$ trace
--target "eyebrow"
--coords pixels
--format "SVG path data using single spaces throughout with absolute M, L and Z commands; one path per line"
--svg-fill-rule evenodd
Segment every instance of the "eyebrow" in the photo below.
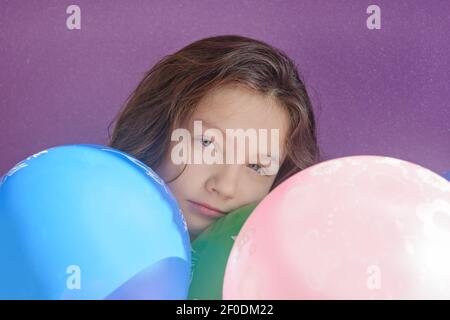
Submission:
M 225 137 L 225 130 L 224 130 L 218 126 L 207 121 L 203 119 L 195 119 L 192 121 L 202 121 L 202 123 L 206 124 L 207 127 L 213 129 L 219 129 Z
M 206 120 L 198 118 L 199 119 L 195 119 L 192 121 L 202 121 L 206 126 L 207 127 L 211 129 L 217 129 L 221 131 L 224 136 L 226 136 L 226 135 L 223 129 L 216 125 Z M 268 158 L 274 161 L 277 161 L 277 163 L 280 163 L 280 159 L 276 157 L 271 155 L 267 155 L 260 153 L 259 152 L 259 156 Z

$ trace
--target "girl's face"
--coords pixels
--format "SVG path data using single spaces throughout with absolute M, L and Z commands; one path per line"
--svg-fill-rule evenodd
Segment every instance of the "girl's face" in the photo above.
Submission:
M 269 191 L 276 177 L 277 167 L 272 164 L 268 170 L 267 162 L 260 163 L 260 159 L 267 159 L 258 157 L 256 162 L 249 162 L 250 154 L 254 149 L 248 148 L 248 140 L 244 143 L 245 163 L 237 162 L 237 157 L 231 164 L 225 157 L 228 150 L 227 141 L 234 138 L 234 154 L 237 155 L 237 139 L 226 135 L 226 129 L 249 129 L 256 130 L 267 129 L 267 144 L 264 151 L 266 156 L 270 154 L 281 165 L 285 155 L 284 143 L 289 125 L 288 113 L 278 105 L 274 98 L 264 96 L 243 86 L 235 85 L 227 85 L 209 92 L 200 102 L 191 118 L 183 122 L 182 127 L 189 130 L 191 138 L 191 164 L 173 164 L 171 153 L 173 147 L 179 141 L 173 141 L 166 157 L 160 166 L 156 170 L 165 181 L 173 181 L 168 184 L 184 214 L 191 238 L 193 239 L 217 219 L 229 212 L 248 204 L 262 200 Z M 200 148 L 200 153 L 207 148 L 211 148 L 209 154 L 217 152 L 224 155 L 224 160 L 222 164 L 194 163 L 194 154 Z M 272 148 L 271 129 L 279 129 L 277 154 L 271 154 Z M 218 137 L 206 135 L 205 130 L 210 128 L 222 130 L 223 144 Z M 202 131 L 199 136 L 197 130 L 194 134 L 194 120 L 201 121 Z M 184 172 L 176 179 L 172 180 L 179 175 L 185 166 Z

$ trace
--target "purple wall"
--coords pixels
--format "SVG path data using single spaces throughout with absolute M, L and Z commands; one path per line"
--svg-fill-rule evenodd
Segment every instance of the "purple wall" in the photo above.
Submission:
M 106 143 L 108 125 L 130 92 L 148 69 L 162 57 L 198 39 L 219 34 L 239 34 L 263 40 L 286 51 L 297 63 L 312 93 L 319 125 L 319 140 L 325 159 L 358 154 L 387 155 L 418 163 L 440 174 L 450 169 L 450 2 L 446 1 L 238 1 L 209 0 L 191 1 L 9 1 L 1 0 L 0 9 L 0 175 L 25 157 L 52 146 L 74 143 Z M 81 6 L 81 30 L 68 31 L 66 27 L 66 9 L 71 3 Z M 372 3 L 381 7 L 381 30 L 368 30 L 366 26 L 366 9 Z

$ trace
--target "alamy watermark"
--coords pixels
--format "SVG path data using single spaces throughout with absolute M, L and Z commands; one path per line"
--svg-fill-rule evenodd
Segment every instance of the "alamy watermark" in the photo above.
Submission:
M 184 164 L 244 164 L 246 161 L 246 145 L 248 145 L 249 153 L 249 163 L 258 163 L 265 167 L 262 175 L 272 175 L 278 171 L 280 159 L 279 136 L 279 129 L 270 129 L 270 153 L 268 152 L 269 146 L 268 129 L 225 129 L 225 141 L 221 130 L 214 128 L 208 128 L 203 133 L 203 125 L 201 120 L 194 120 L 194 141 L 193 146 L 191 133 L 188 129 L 182 128 L 175 129 L 172 133 L 171 140 L 178 143 L 172 148 L 171 157 L 172 162 L 177 165 Z M 205 141 L 212 144 L 204 146 Z

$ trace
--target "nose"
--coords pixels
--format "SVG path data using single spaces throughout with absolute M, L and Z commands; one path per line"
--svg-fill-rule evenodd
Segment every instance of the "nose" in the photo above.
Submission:
M 221 197 L 225 199 L 230 199 L 235 196 L 238 184 L 239 174 L 240 165 L 230 164 L 218 164 L 216 169 L 211 176 L 207 179 L 206 184 L 206 189 L 211 193 L 217 193 Z

